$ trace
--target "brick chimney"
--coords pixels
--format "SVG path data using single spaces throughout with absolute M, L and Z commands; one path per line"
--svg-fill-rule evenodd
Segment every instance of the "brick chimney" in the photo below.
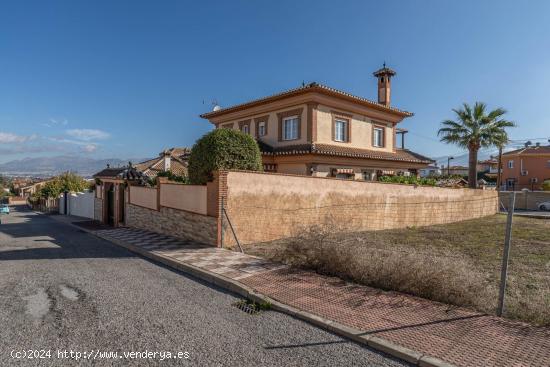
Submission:
M 386 106 L 390 106 L 391 98 L 391 79 L 396 73 L 395 71 L 387 67 L 386 66 L 384 61 L 383 67 L 372 74 L 378 79 L 378 103 Z

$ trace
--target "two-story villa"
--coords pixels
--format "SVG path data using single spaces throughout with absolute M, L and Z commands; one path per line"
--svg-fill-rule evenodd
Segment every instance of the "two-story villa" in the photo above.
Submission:
M 523 148 L 504 153 L 502 157 L 502 183 L 508 191 L 519 190 L 526 188 L 532 190 L 541 190 L 543 181 L 550 180 L 550 146 L 545 146 L 537 144 L 534 146 L 526 146 Z
M 316 83 L 311 83 L 295 89 L 245 103 L 225 108 L 214 107 L 214 111 L 200 115 L 219 128 L 238 129 L 257 138 L 261 150 L 265 171 L 294 174 L 369 180 L 375 180 L 379 175 L 410 174 L 417 175 L 419 169 L 426 167 L 432 160 L 404 148 L 404 136 L 407 131 L 397 127 L 402 120 L 413 114 L 391 106 L 391 79 L 396 73 L 385 66 L 373 74 L 378 80 L 378 103 Z

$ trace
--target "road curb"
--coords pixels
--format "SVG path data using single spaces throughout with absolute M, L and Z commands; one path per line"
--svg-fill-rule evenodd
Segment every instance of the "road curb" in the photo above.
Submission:
M 110 237 L 104 236 L 91 230 L 69 223 L 63 222 L 84 231 L 92 235 L 127 249 L 142 256 L 153 260 L 188 274 L 207 283 L 232 292 L 257 303 L 271 303 L 271 309 L 291 316 L 356 342 L 418 366 L 425 367 L 456 367 L 451 364 L 434 357 L 429 356 L 401 346 L 382 338 L 370 335 L 367 332 L 344 325 L 282 303 L 262 294 L 243 284 L 223 276 L 195 266 L 177 261 L 167 256 L 161 255 Z

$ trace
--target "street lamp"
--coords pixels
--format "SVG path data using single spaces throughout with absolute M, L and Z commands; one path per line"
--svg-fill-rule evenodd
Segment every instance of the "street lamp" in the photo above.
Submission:
M 450 176 L 450 160 L 452 160 L 455 158 L 451 156 L 449 156 L 448 159 L 448 163 L 447 168 L 448 172 L 448 176 Z

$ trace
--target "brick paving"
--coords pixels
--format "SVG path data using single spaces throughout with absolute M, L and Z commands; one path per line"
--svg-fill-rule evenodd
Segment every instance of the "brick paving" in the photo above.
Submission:
M 111 229 L 97 228 L 94 232 L 103 237 L 123 241 L 161 255 L 228 277 L 280 302 L 364 331 L 366 335 L 374 335 L 411 349 L 443 360 L 458 366 L 496 366 L 550 366 L 550 328 L 533 326 L 394 292 L 386 292 L 372 288 L 348 283 L 336 278 L 332 278 L 270 262 L 260 258 L 196 243 L 187 242 L 171 237 L 136 229 L 122 228 Z

